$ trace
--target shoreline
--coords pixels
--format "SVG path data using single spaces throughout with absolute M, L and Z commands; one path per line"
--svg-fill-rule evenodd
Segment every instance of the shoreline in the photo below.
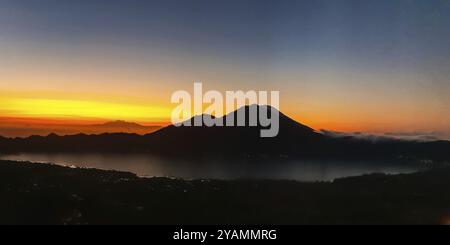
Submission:
M 388 175 L 376 174 L 343 178 L 330 182 L 303 182 L 282 180 L 185 180 L 156 177 L 150 178 L 141 178 L 132 173 L 92 169 L 81 169 L 35 163 L 19 163 L 11 161 L 0 161 L 0 193 L 4 199 L 0 205 L 0 224 L 197 224 L 446 224 L 450 219 L 450 194 L 445 186 L 450 186 L 450 168 L 444 168 L 409 174 Z

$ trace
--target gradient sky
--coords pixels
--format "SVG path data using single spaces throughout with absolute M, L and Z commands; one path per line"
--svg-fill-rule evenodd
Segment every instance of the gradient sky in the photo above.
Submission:
M 203 81 L 204 89 L 227 90 L 279 90 L 281 101 L 280 109 L 293 118 L 317 129 L 324 128 L 332 130 L 380 132 L 389 131 L 450 131 L 450 0 L 444 0 L 326 0 L 295 1 L 233 0 L 224 1 L 204 0 L 166 0 L 162 1 L 114 0 L 53 0 L 0 0 L 0 117 L 64 118 L 70 120 L 118 119 L 141 122 L 169 121 L 171 107 L 170 94 L 179 89 L 192 90 L 193 81 Z

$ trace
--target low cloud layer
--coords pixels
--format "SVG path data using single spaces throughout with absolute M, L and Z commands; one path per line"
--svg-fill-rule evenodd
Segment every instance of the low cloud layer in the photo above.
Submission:
M 432 131 L 430 132 L 422 132 L 418 131 L 414 132 L 390 132 L 379 134 L 373 133 L 351 132 L 343 132 L 327 130 L 322 129 L 320 132 L 325 135 L 332 137 L 352 137 L 371 140 L 371 141 L 388 140 L 396 139 L 399 140 L 427 141 L 446 140 L 450 140 L 450 133 Z

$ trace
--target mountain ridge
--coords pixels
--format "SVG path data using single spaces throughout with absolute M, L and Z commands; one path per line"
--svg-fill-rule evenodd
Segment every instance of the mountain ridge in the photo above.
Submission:
M 98 124 L 35 124 L 14 124 L 4 125 L 0 124 L 0 135 L 6 138 L 28 138 L 32 136 L 43 136 L 41 137 L 57 135 L 64 136 L 82 134 L 92 135 L 92 134 L 115 133 L 134 133 L 144 135 L 155 131 L 163 127 L 157 125 L 145 126 L 137 123 L 118 120 L 114 121 L 109 121 L 104 123 Z
M 107 133 L 96 135 L 81 134 L 66 136 L 51 135 L 50 137 L 42 136 L 36 136 L 25 138 L 0 138 L 0 154 L 19 152 L 69 152 L 73 153 L 86 152 L 145 153 L 171 157 L 192 158 L 201 158 L 205 157 L 214 159 L 231 157 L 248 158 L 280 158 L 297 159 L 314 158 L 345 159 L 349 158 L 386 159 L 419 160 L 450 161 L 450 141 L 419 142 L 390 139 L 377 142 L 349 136 L 340 138 L 332 137 L 317 132 L 313 129 L 292 119 L 280 112 L 279 123 L 279 134 L 272 138 L 260 138 L 261 126 L 249 127 L 209 127 L 205 126 L 177 127 L 170 125 L 160 129 L 155 132 L 143 135 L 124 133 Z M 251 107 L 247 106 L 239 109 L 247 111 Z M 231 115 L 227 114 L 222 120 Z M 232 112 L 236 114 L 239 110 Z

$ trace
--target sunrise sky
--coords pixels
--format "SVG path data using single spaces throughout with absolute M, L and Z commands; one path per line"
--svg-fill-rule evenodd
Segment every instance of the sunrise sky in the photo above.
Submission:
M 193 80 L 202 82 L 205 90 L 280 90 L 281 111 L 293 118 L 314 128 L 344 131 L 387 132 L 450 131 L 450 0 L 344 0 L 336 1 L 314 0 L 295 1 L 233 0 L 224 1 L 180 0 L 148 1 L 88 0 L 71 1 L 61 0 L 0 0 L 0 120 L 11 118 L 57 120 L 71 123 L 124 120 L 147 124 L 169 121 L 171 109 L 170 98 L 172 92 L 182 89 L 192 91 Z

